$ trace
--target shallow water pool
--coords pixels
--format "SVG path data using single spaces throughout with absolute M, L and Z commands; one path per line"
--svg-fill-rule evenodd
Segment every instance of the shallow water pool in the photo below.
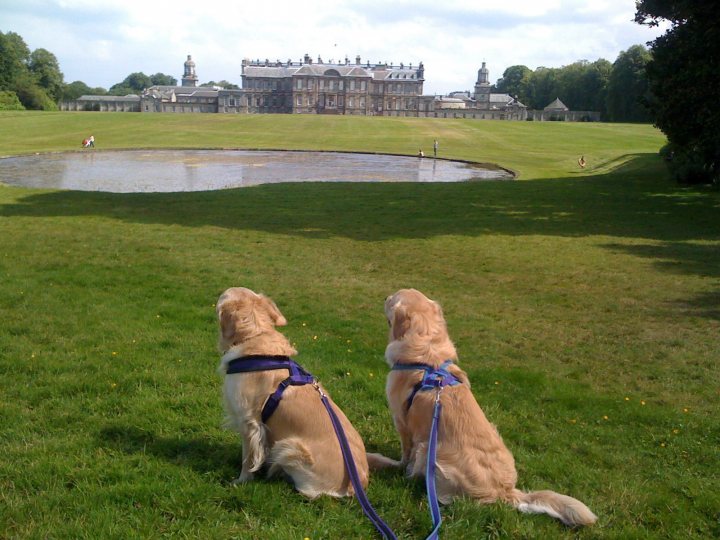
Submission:
M 459 182 L 473 180 L 489 180 L 512 179 L 512 173 L 498 167 L 477 165 L 456 161 L 390 155 L 326 152 L 221 150 L 158 150 L 98 151 L 90 149 L 82 152 L 29 155 L 0 159 L 0 182 L 24 187 L 124 193 L 139 192 L 174 192 L 215 190 L 284 182 Z

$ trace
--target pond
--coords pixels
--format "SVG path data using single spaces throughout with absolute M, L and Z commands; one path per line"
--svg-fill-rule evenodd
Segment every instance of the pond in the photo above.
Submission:
M 512 173 L 499 167 L 439 159 L 377 154 L 289 151 L 207 150 L 160 150 L 96 151 L 91 149 L 81 152 L 40 154 L 0 159 L 0 183 L 25 187 L 125 193 L 140 192 L 174 192 L 215 190 L 284 182 L 460 182 L 474 180 L 488 180 L 513 179 Z

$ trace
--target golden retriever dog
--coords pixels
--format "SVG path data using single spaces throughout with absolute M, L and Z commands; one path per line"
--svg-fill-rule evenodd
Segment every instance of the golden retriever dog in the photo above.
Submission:
M 340 448 L 327 411 L 321 401 L 319 391 L 311 384 L 287 387 L 276 410 L 264 425 L 261 418 L 261 412 L 267 399 L 289 375 L 286 369 L 226 374 L 231 361 L 253 355 L 282 356 L 289 357 L 298 353 L 282 333 L 276 330 L 276 326 L 286 326 L 286 320 L 272 299 L 246 288 L 235 287 L 227 289 L 219 298 L 216 307 L 220 327 L 219 348 L 222 355 L 218 371 L 224 376 L 223 393 L 228 426 L 240 433 L 242 440 L 242 464 L 240 476 L 233 483 L 249 482 L 264 463 L 269 465 L 268 477 L 281 470 L 291 477 L 297 490 L 306 497 L 315 498 L 323 494 L 337 497 L 354 495 L 354 491 L 346 471 Z M 369 475 L 365 448 L 360 436 L 340 409 L 330 400 L 346 434 L 362 485 L 367 486 Z
M 484 504 L 501 500 L 526 513 L 546 513 L 571 527 L 592 524 L 598 519 L 583 503 L 571 497 L 550 491 L 523 492 L 516 488 L 517 475 L 513 457 L 493 424 L 489 422 L 471 392 L 468 377 L 457 365 L 457 352 L 449 337 L 441 306 L 415 289 L 402 289 L 385 300 L 385 312 L 390 328 L 386 359 L 391 367 L 397 364 L 422 364 L 436 369 L 447 360 L 453 361 L 448 370 L 461 384 L 443 387 L 440 398 L 442 406 L 437 447 L 436 478 L 438 498 L 445 505 L 457 497 L 469 496 Z M 406 467 L 409 476 L 424 476 L 427 456 L 427 444 L 432 421 L 436 390 L 417 392 L 408 409 L 408 400 L 416 384 L 422 380 L 425 372 L 418 370 L 390 370 L 386 385 L 387 397 L 395 425 L 401 441 L 402 457 L 397 465 Z

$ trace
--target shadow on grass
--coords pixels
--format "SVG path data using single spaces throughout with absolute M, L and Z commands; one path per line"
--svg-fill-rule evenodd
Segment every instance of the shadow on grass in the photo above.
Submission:
M 446 235 L 477 236 L 497 234 L 503 235 L 580 237 L 594 235 L 647 240 L 647 245 L 632 246 L 609 243 L 608 247 L 655 260 L 660 269 L 671 272 L 686 272 L 717 277 L 720 269 L 720 254 L 715 246 L 701 242 L 720 240 L 720 194 L 707 188 L 682 187 L 672 183 L 661 160 L 655 154 L 637 154 L 602 175 L 512 182 L 477 182 L 446 184 L 366 183 L 293 183 L 211 192 L 144 194 L 117 194 L 73 191 L 31 192 L 10 203 L 0 205 L 0 218 L 25 217 L 74 217 L 97 216 L 128 223 L 193 227 L 211 226 L 230 230 L 255 231 L 317 239 L 338 237 L 370 242 L 392 239 L 422 239 Z M 688 306 L 704 316 L 717 317 L 719 291 L 691 300 Z
M 100 216 L 131 223 L 180 225 L 187 227 L 212 226 L 236 230 L 253 230 L 312 238 L 341 237 L 365 241 L 378 241 L 397 238 L 426 238 L 442 235 L 463 235 L 474 236 L 486 234 L 581 236 L 604 235 L 662 240 L 692 240 L 717 237 L 719 199 L 716 194 L 678 187 L 670 182 L 664 165 L 655 154 L 640 154 L 604 175 L 514 182 L 491 181 L 447 184 L 367 183 L 288 183 L 210 192 L 145 194 L 119 194 L 65 191 L 41 192 L 24 196 L 16 202 L 0 206 L 0 217 L 28 216 L 33 217 Z
M 716 243 L 696 243 L 677 241 L 673 242 L 667 241 L 662 243 L 633 245 L 619 244 L 608 244 L 604 247 L 613 251 L 626 253 L 647 259 L 652 260 L 655 267 L 664 272 L 714 278 L 720 277 L 720 251 Z M 720 320 L 720 291 L 704 293 L 695 297 L 681 302 L 677 302 L 676 306 L 688 312 L 692 315 Z
M 229 481 L 240 473 L 241 448 L 239 443 L 235 445 L 214 443 L 206 438 L 194 438 L 160 437 L 151 432 L 133 426 L 121 425 L 113 425 L 101 429 L 98 435 L 98 444 L 103 447 L 113 449 L 128 454 L 149 454 L 163 459 L 177 465 L 187 466 L 201 474 L 214 474 Z

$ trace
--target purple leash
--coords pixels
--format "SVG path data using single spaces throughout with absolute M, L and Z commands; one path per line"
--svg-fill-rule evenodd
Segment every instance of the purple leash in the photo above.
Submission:
M 263 424 L 267 422 L 279 405 L 285 390 L 290 386 L 301 386 L 307 384 L 312 384 L 319 394 L 322 402 L 328 413 L 339 443 L 344 463 L 357 499 L 364 513 L 386 540 L 397 540 L 396 536 L 390 528 L 380 517 L 370 503 L 363 489 L 351 451 L 345 433 L 339 420 L 332 408 L 326 394 L 322 390 L 314 377 L 291 359 L 285 356 L 249 355 L 229 361 L 226 371 L 227 374 L 242 373 L 280 369 L 289 371 L 289 377 L 282 381 L 277 388 L 266 401 L 261 414 Z
M 386 540 L 397 540 L 396 535 L 377 513 L 370 503 L 363 489 L 352 455 L 347 439 L 338 417 L 333 410 L 327 397 L 318 384 L 314 383 L 315 388 L 320 394 L 321 400 L 327 411 L 339 442 L 344 462 L 357 499 L 364 513 Z

